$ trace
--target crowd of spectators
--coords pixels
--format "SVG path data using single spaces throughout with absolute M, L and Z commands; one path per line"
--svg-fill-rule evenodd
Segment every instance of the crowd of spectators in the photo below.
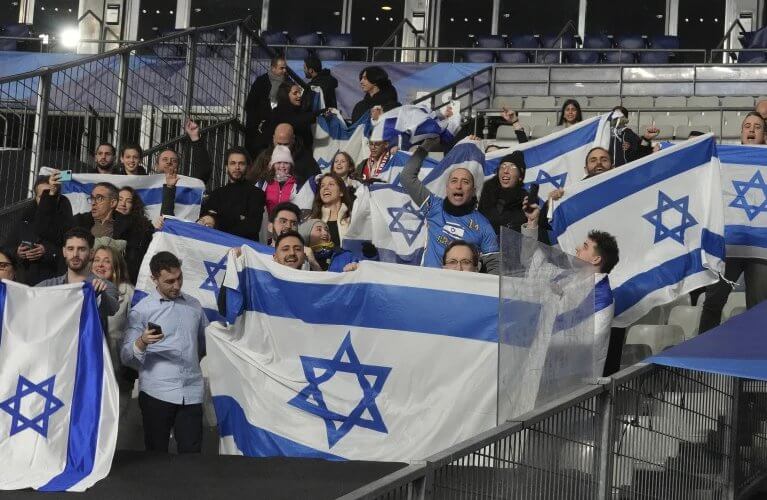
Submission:
M 105 180 L 92 185 L 89 213 L 73 214 L 70 202 L 61 193 L 61 174 L 56 170 L 52 175 L 39 177 L 34 184 L 34 200 L 0 252 L 0 278 L 41 286 L 88 281 L 97 293 L 113 364 L 121 381 L 121 403 L 127 400 L 132 381 L 139 376 L 147 449 L 165 450 L 172 427 L 181 451 L 199 451 L 200 404 L 203 392 L 198 360 L 204 353 L 205 316 L 196 300 L 182 292 L 183 277 L 179 257 L 165 252 L 154 255 L 149 265 L 156 291 L 131 308 L 135 284 L 152 236 L 163 220 L 148 220 L 143 202 L 134 190 Z M 286 60 L 277 56 L 266 73 L 255 80 L 247 98 L 245 145 L 228 148 L 222 159 L 228 183 L 206 194 L 197 223 L 274 247 L 274 262 L 295 269 L 316 272 L 353 272 L 361 260 L 377 255 L 375 249 L 360 256 L 342 247 L 354 213 L 355 191 L 364 183 L 374 182 L 395 151 L 396 141 L 376 125 L 369 141 L 370 156 L 357 165 L 347 151 L 337 151 L 328 172 L 323 174 L 312 154 L 312 125 L 319 115 L 336 105 L 337 81 L 316 57 L 307 58 L 303 69 L 309 85 L 289 80 Z M 419 169 L 437 141 L 429 139 L 411 150 L 412 154 L 400 176 L 401 185 L 415 206 L 424 208 L 428 236 L 422 265 L 462 272 L 498 273 L 499 233 L 504 226 L 547 244 L 553 204 L 565 194 L 563 189 L 553 190 L 541 204 L 524 183 L 526 164 L 523 151 L 514 151 L 502 157 L 495 175 L 483 183 L 461 165 L 447 169 L 445 192 L 431 192 L 419 178 Z M 92 173 L 127 175 L 164 174 L 161 214 L 173 215 L 182 157 L 171 147 L 156 154 L 154 166 L 142 165 L 143 153 L 138 145 L 127 145 L 119 152 L 106 142 L 95 149 Z M 767 297 L 767 264 L 756 259 L 728 259 L 724 280 L 707 290 L 701 329 L 716 325 L 732 282 L 745 272 L 750 305 Z M 657 129 L 650 128 L 641 136 L 628 129 L 611 140 L 609 148 L 594 148 L 584 157 L 584 178 L 593 177 L 653 152 Z M 399 106 L 397 92 L 383 69 L 372 65 L 359 72 L 359 83 L 364 95 L 350 114 L 352 124 L 369 113 L 374 117 Z M 593 266 L 598 277 L 608 275 L 618 261 L 618 244 L 610 234 L 592 231 L 576 256 Z M 198 124 L 188 119 L 184 128 L 193 154 L 185 170 L 207 185 L 214 169 Z M 765 144 L 764 118 L 754 111 L 743 122 L 742 144 Z M 153 346 L 172 331 L 183 357 L 176 365 L 157 355 Z M 558 126 L 567 128 L 583 120 L 578 101 L 569 98 L 563 105 Z M 312 179 L 317 187 L 311 210 L 304 214 L 293 202 L 302 185 Z M 502 119 L 513 127 L 520 143 L 527 141 L 527 134 L 515 111 L 504 109 Z M 323 89 L 325 107 L 318 113 L 312 105 L 311 85 Z M 187 378 L 172 388 L 163 380 L 181 373 Z M 618 106 L 613 111 L 616 119 L 626 118 L 630 111 Z

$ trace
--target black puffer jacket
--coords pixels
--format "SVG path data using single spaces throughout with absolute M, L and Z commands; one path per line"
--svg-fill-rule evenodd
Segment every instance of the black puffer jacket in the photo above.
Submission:
M 364 98 L 355 105 L 352 112 L 352 122 L 356 122 L 363 114 L 375 106 L 381 106 L 385 112 L 400 106 L 396 89 L 392 84 L 379 89 L 379 92 L 372 96 L 365 94 Z

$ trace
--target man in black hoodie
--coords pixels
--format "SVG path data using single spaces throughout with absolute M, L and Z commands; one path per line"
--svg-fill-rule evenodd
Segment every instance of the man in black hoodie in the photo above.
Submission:
M 209 197 L 203 208 L 202 213 L 211 212 L 217 216 L 217 228 L 228 233 L 252 240 L 258 241 L 266 201 L 264 192 L 246 180 L 246 173 L 252 164 L 252 160 L 247 151 L 241 147 L 232 147 L 225 153 L 227 174 L 230 183 L 211 192 Z
M 321 88 L 324 99 L 325 108 L 337 108 L 336 89 L 338 86 L 338 82 L 336 78 L 332 76 L 329 69 L 323 69 L 321 60 L 315 56 L 311 55 L 304 59 L 304 72 L 310 86 L 317 86 Z

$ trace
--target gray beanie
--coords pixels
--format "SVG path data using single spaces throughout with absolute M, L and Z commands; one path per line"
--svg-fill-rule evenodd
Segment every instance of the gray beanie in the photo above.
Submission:
M 325 222 L 319 219 L 311 218 L 301 223 L 298 229 L 299 234 L 303 237 L 306 246 L 310 246 L 310 240 L 311 232 L 313 228 L 316 224 L 320 223 L 326 226 L 328 225 Z

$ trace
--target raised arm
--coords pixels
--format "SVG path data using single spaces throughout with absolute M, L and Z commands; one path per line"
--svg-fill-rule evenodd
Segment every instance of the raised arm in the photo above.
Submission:
M 407 162 L 400 176 L 400 181 L 405 191 L 418 206 L 422 205 L 429 197 L 431 193 L 418 178 L 418 175 L 423 162 L 429 152 L 420 145 L 412 154 L 410 158 Z

